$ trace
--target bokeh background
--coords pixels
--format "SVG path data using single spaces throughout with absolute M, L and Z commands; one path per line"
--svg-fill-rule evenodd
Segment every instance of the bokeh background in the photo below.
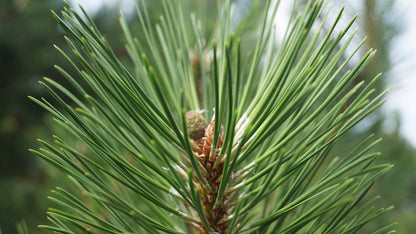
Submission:
M 36 138 L 49 138 L 57 130 L 47 114 L 39 107 L 28 99 L 27 95 L 39 97 L 47 95 L 38 83 L 44 76 L 65 83 L 52 66 L 57 64 L 66 69 L 71 70 L 53 47 L 54 43 L 66 51 L 67 49 L 62 32 L 50 13 L 51 8 L 58 13 L 63 6 L 63 0 L 0 0 L 0 172 L 0 227 L 3 233 L 16 233 L 16 224 L 25 221 L 31 233 L 45 233 L 36 226 L 46 222 L 46 211 L 49 203 L 46 198 L 50 190 L 57 186 L 66 186 L 66 177 L 61 173 L 29 152 L 27 148 L 36 148 Z M 362 138 L 372 132 L 385 140 L 376 149 L 384 153 L 380 161 L 395 164 L 394 168 L 377 183 L 371 191 L 371 195 L 380 194 L 379 206 L 395 205 L 394 210 L 371 224 L 380 227 L 392 222 L 399 222 L 396 228 L 399 233 L 415 233 L 416 227 L 416 74 L 416 2 L 409 0 L 353 0 L 347 1 L 334 1 L 334 9 L 346 4 L 346 18 L 350 18 L 358 12 L 360 17 L 355 26 L 358 30 L 358 41 L 366 35 L 367 40 L 363 50 L 373 48 L 378 50 L 377 56 L 360 76 L 359 80 L 368 80 L 378 73 L 383 72 L 383 80 L 378 85 L 379 91 L 394 85 L 385 105 L 342 139 L 334 153 L 348 150 Z M 124 47 L 123 37 L 118 22 L 119 10 L 125 11 L 130 24 L 135 25 L 134 0 L 71 0 L 72 4 L 79 3 L 85 7 L 121 59 L 128 60 Z M 250 4 L 257 1 L 262 5 L 263 0 L 235 0 L 238 14 L 250 16 Z M 284 23 L 292 1 L 282 1 L 280 17 L 276 24 Z M 152 17 L 157 18 L 161 11 L 156 1 L 151 0 Z M 303 1 L 298 0 L 300 8 Z

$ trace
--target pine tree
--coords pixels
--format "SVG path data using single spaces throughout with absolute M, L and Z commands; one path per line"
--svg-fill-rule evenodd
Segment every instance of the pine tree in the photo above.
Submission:
M 374 209 L 373 204 L 377 198 L 363 199 L 376 179 L 392 167 L 387 164 L 378 165 L 373 162 L 381 153 L 370 151 L 380 140 L 371 135 L 343 155 L 333 155 L 330 150 L 341 136 L 383 103 L 384 91 L 376 95 L 373 87 L 381 75 L 376 76 L 367 84 L 353 81 L 374 55 L 374 51 L 368 51 L 350 71 L 345 69 L 362 43 L 343 61 L 344 56 L 355 33 L 349 31 L 356 17 L 341 30 L 335 30 L 344 11 L 340 9 L 329 30 L 322 30 L 326 12 L 332 11 L 324 1 L 308 1 L 301 14 L 293 14 L 281 43 L 276 44 L 274 24 L 278 5 L 269 0 L 263 11 L 257 15 L 261 19 L 254 48 L 247 45 L 244 34 L 234 30 L 239 26 L 229 1 L 217 1 L 216 28 L 207 38 L 203 36 L 207 26 L 183 6 L 184 1 L 161 1 L 164 11 L 157 25 L 151 25 L 145 1 L 137 3 L 137 11 L 143 42 L 134 37 L 122 15 L 120 19 L 132 65 L 121 62 L 87 14 L 80 15 L 68 5 L 60 16 L 54 15 L 66 33 L 66 38 L 74 56 L 68 55 L 57 47 L 59 51 L 78 72 L 75 77 L 56 65 L 57 70 L 73 85 L 74 93 L 48 77 L 41 82 L 59 105 L 54 105 L 45 99 L 30 98 L 51 113 L 55 120 L 69 135 L 55 136 L 55 143 L 39 140 L 43 147 L 33 152 L 64 171 L 79 188 L 82 196 L 60 187 L 53 191 L 50 199 L 56 203 L 56 208 L 49 208 L 48 217 L 52 224 L 41 227 L 61 233 L 76 233 L 81 230 L 90 233 L 238 233 L 242 232 L 265 233 L 355 233 L 367 223 L 391 209 Z M 81 149 L 71 142 L 74 138 L 86 145 Z M 390 226 L 380 228 L 379 233 L 391 230 Z

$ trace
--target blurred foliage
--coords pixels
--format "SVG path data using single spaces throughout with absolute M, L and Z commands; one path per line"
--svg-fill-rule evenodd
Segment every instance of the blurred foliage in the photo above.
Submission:
M 395 166 L 375 184 L 367 196 L 381 195 L 377 205 L 381 206 L 394 205 L 395 209 L 364 228 L 360 233 L 370 233 L 377 228 L 395 222 L 399 223 L 396 228 L 398 233 L 414 233 L 416 226 L 414 219 L 416 215 L 416 148 L 409 143 L 400 133 L 401 126 L 399 113 L 386 113 L 379 109 L 361 123 L 351 132 L 342 138 L 336 148 L 332 149 L 337 154 L 351 149 L 355 145 L 359 143 L 362 138 L 372 133 L 383 140 L 374 150 L 382 153 L 378 163 L 390 163 Z M 383 77 L 376 85 L 376 92 L 380 93 L 390 85 L 389 79 L 394 75 L 390 73 L 394 65 L 391 54 L 394 41 L 404 32 L 405 23 L 395 9 L 397 2 L 393 0 L 380 1 L 372 0 L 363 0 L 354 4 L 347 1 L 335 2 L 335 4 L 350 4 L 349 8 L 354 7 L 356 8 L 345 12 L 351 16 L 358 12 L 358 35 L 355 43 L 358 44 L 362 38 L 367 37 L 362 52 L 363 53 L 371 48 L 377 49 L 377 54 L 360 74 L 356 82 L 363 80 L 367 82 L 379 73 L 383 73 Z M 388 120 L 390 128 L 386 128 Z
M 373 224 L 381 226 L 393 222 L 399 222 L 396 228 L 398 233 L 413 233 L 416 228 L 416 223 L 413 221 L 416 216 L 416 150 L 400 133 L 400 119 L 397 113 L 383 113 L 379 110 L 377 116 L 373 116 L 372 122 L 368 127 L 366 132 L 374 133 L 379 137 L 383 138 L 382 143 L 377 146 L 377 151 L 382 152 L 382 157 L 378 160 L 393 164 L 392 170 L 376 183 L 371 193 L 381 195 L 379 205 L 393 204 L 396 208 Z M 364 79 L 370 78 L 378 73 L 382 72 L 384 76 L 383 82 L 379 84 L 379 89 L 386 89 L 389 79 L 393 74 L 390 73 L 394 65 L 392 61 L 391 52 L 394 40 L 404 31 L 403 22 L 394 7 L 397 2 L 390 0 L 384 1 L 364 0 L 361 15 L 362 34 L 367 36 L 366 48 L 375 48 L 378 52 L 374 59 L 361 74 Z M 386 117 L 392 120 L 394 126 L 389 130 L 385 128 L 386 124 Z M 346 142 L 354 144 L 353 137 L 363 133 L 362 129 L 353 135 Z M 372 230 L 372 226 L 368 226 L 364 231 Z
M 45 212 L 46 202 L 44 198 L 48 183 L 48 179 L 39 162 L 26 150 L 34 141 L 34 136 L 48 131 L 39 125 L 43 119 L 43 111 L 27 99 L 26 95 L 33 93 L 40 94 L 41 90 L 37 84 L 42 75 L 53 76 L 57 74 L 51 65 L 59 59 L 51 44 L 63 42 L 55 24 L 50 16 L 50 9 L 60 8 L 56 1 L 18 1 L 6 0 L 0 2 L 0 77 L 1 81 L 0 92 L 1 107 L 0 112 L 0 153 L 1 157 L 0 170 L 0 225 L 4 233 L 13 233 L 15 229 L 15 223 L 25 218 L 31 226 L 36 227 L 36 223 L 45 216 L 38 215 Z
M 34 147 L 36 137 L 49 135 L 54 124 L 46 120 L 42 109 L 28 100 L 27 95 L 46 96 L 45 91 L 36 83 L 44 76 L 51 77 L 60 82 L 65 83 L 51 65 L 56 64 L 62 66 L 66 64 L 52 46 L 54 43 L 66 51 L 63 35 L 50 14 L 50 8 L 58 12 L 61 7 L 61 1 L 51 0 L 36 1 L 32 0 L 1 0 L 0 5 L 0 77 L 2 85 L 0 87 L 0 206 L 0 227 L 4 233 L 15 233 L 16 222 L 25 219 L 31 233 L 41 233 L 36 224 L 44 223 L 45 210 L 49 203 L 45 198 L 49 190 L 55 186 L 56 181 L 64 179 L 56 170 L 48 167 L 27 151 L 28 147 Z M 345 138 L 335 152 L 348 149 L 371 131 L 385 140 L 379 145 L 377 150 L 383 152 L 382 160 L 396 166 L 379 181 L 371 192 L 382 195 L 380 201 L 382 207 L 392 204 L 397 208 L 373 225 L 381 226 L 394 221 L 399 221 L 398 233 L 413 233 L 416 228 L 414 220 L 416 216 L 416 149 L 407 142 L 400 134 L 400 123 L 398 119 L 392 132 L 383 129 L 383 114 L 379 112 L 377 116 L 366 122 Z M 378 55 L 361 75 L 363 80 L 372 78 L 377 72 L 388 73 L 392 67 L 390 52 L 393 41 L 402 30 L 400 19 L 393 11 L 394 0 L 385 1 L 363 0 L 359 24 L 360 34 L 369 36 L 365 47 L 378 49 Z M 115 50 L 116 54 L 123 59 L 127 59 L 118 21 L 118 11 L 110 7 L 99 10 L 94 17 L 99 27 Z M 249 32 L 257 27 L 256 11 L 249 11 L 250 0 L 239 0 L 241 6 L 236 11 L 237 17 L 245 17 L 246 28 L 235 28 L 235 33 L 256 38 Z M 189 1 L 189 7 L 197 9 L 198 17 L 211 19 L 216 17 L 207 17 L 209 7 L 216 7 L 213 1 Z M 152 1 L 151 21 L 157 22 L 161 11 L 158 1 Z M 261 7 L 264 1 L 253 1 L 255 7 Z M 128 16 L 132 23 L 137 23 L 132 16 Z M 380 84 L 381 89 L 385 86 L 385 82 Z M 372 230 L 371 226 L 366 230 Z
M 17 1 L 7 0 L 0 3 L 0 62 L 0 77 L 2 85 L 0 87 L 0 99 L 2 102 L 2 107 L 0 110 L 0 131 L 2 163 L 0 165 L 0 170 L 2 175 L 24 175 L 27 170 L 22 170 L 16 171 L 15 168 L 24 168 L 31 167 L 33 163 L 33 158 L 27 152 L 27 145 L 32 141 L 30 132 L 36 132 L 40 131 L 35 124 L 40 122 L 41 116 L 41 110 L 27 99 L 26 95 L 30 93 L 39 93 L 41 91 L 36 84 L 39 79 L 42 75 L 53 76 L 57 74 L 51 65 L 57 60 L 57 55 L 52 55 L 53 49 L 51 45 L 55 42 L 63 41 L 57 30 L 56 25 L 51 19 L 49 12 L 51 8 L 53 9 L 59 7 L 54 1 L 43 1 L 40 3 L 34 3 L 34 1 Z
M 378 160 L 379 163 L 390 163 L 395 166 L 387 173 L 380 178 L 369 192 L 368 197 L 380 196 L 376 206 L 394 205 L 395 209 L 366 226 L 360 233 L 370 233 L 378 227 L 388 224 L 398 222 L 396 227 L 397 233 L 413 233 L 415 229 L 416 225 L 413 221 L 416 214 L 416 148 L 408 143 L 408 142 L 400 133 L 400 123 L 397 115 L 395 130 L 391 132 L 387 132 L 381 128 L 383 120 L 380 118 L 372 123 L 369 120 L 362 123 L 351 133 L 340 139 L 340 143 L 332 150 L 339 153 L 344 152 L 360 142 L 360 138 L 370 131 L 378 137 L 384 139 L 373 150 L 378 152 L 382 152 L 382 156 Z
M 42 231 L 36 226 L 44 221 L 48 202 L 46 198 L 48 191 L 55 186 L 54 182 L 64 179 L 54 170 L 28 152 L 28 148 L 35 147 L 35 138 L 41 136 L 50 136 L 53 125 L 47 122 L 43 109 L 32 103 L 26 95 L 47 96 L 46 92 L 37 83 L 45 76 L 64 82 L 54 68 L 54 64 L 63 64 L 64 68 L 69 71 L 58 52 L 53 47 L 54 43 L 66 51 L 64 38 L 60 29 L 51 14 L 51 10 L 60 11 L 63 2 L 55 0 L 36 1 L 32 0 L 1 0 L 0 5 L 0 77 L 1 81 L 0 92 L 0 184 L 0 226 L 3 233 L 16 233 L 16 223 L 22 220 L 26 220 L 30 233 L 38 233 Z M 96 20 L 116 48 L 124 48 L 119 38 L 121 31 L 118 26 L 117 11 L 111 8 L 100 11 L 96 16 Z
M 400 118 L 398 113 L 388 113 L 382 112 L 380 108 L 375 114 L 361 124 L 343 140 L 336 152 L 343 152 L 359 142 L 359 139 L 371 133 L 383 139 L 382 143 L 376 146 L 375 150 L 382 153 L 382 157 L 378 159 L 380 163 L 390 163 L 394 165 L 391 171 L 382 177 L 375 185 L 368 196 L 381 195 L 378 205 L 383 206 L 391 204 L 395 206 L 395 209 L 363 229 L 362 233 L 369 233 L 376 228 L 394 222 L 399 222 L 396 228 L 398 233 L 413 233 L 416 228 L 416 223 L 413 221 L 416 216 L 416 148 L 409 143 L 400 133 Z M 384 73 L 383 78 L 378 84 L 378 93 L 387 88 L 390 76 L 395 75 L 390 73 L 394 65 L 392 60 L 391 53 L 394 40 L 403 32 L 405 24 L 395 10 L 395 6 L 396 2 L 392 0 L 381 1 L 371 0 L 363 0 L 359 15 L 359 33 L 362 37 L 367 36 L 364 51 L 373 48 L 377 49 L 377 54 L 360 75 L 360 79 L 367 81 L 379 73 Z M 391 129 L 386 129 L 386 119 L 393 123 Z

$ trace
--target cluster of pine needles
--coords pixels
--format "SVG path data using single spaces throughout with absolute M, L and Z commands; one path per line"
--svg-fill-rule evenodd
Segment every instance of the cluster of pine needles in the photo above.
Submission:
M 365 196 L 377 178 L 389 170 L 391 165 L 373 163 L 380 154 L 371 150 L 380 140 L 370 135 L 353 149 L 341 155 L 334 155 L 331 150 L 339 138 L 384 102 L 384 92 L 374 90 L 374 84 L 381 76 L 376 76 L 368 84 L 357 80 L 357 76 L 375 54 L 368 50 L 357 63 L 350 60 L 361 50 L 364 41 L 351 49 L 355 31 L 350 30 L 356 17 L 339 29 L 344 9 L 339 10 L 336 18 L 327 17 L 329 12 L 335 12 L 325 1 L 308 1 L 303 11 L 293 11 L 285 33 L 278 41 L 275 26 L 279 3 L 268 0 L 255 15 L 258 23 L 254 34 L 250 35 L 241 30 L 247 22 L 237 15 L 230 0 L 218 0 L 216 4 L 210 3 L 216 17 L 213 29 L 188 8 L 185 0 L 161 0 L 162 14 L 154 24 L 145 1 L 137 1 L 137 23 L 133 31 L 122 14 L 120 18 L 130 62 L 121 62 L 88 15 L 82 9 L 82 15 L 67 5 L 60 15 L 53 13 L 63 30 L 72 55 L 56 48 L 77 73 L 73 74 L 55 66 L 72 87 L 66 87 L 47 77 L 41 83 L 54 99 L 53 103 L 42 98 L 30 98 L 50 112 L 64 134 L 55 138 L 54 142 L 39 140 L 43 147 L 32 151 L 66 173 L 79 189 L 75 191 L 59 188 L 52 191 L 50 198 L 56 205 L 48 211 L 49 224 L 40 226 L 59 233 L 265 233 L 355 233 L 366 224 L 392 208 L 375 209 L 374 199 Z M 391 230 L 390 225 L 377 231 L 382 234 Z

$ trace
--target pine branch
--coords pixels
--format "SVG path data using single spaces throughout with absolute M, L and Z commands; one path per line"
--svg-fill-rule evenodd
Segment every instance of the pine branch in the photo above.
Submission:
M 90 233 L 238 233 L 247 231 L 259 233 L 292 233 L 296 232 L 341 233 L 356 232 L 366 224 L 392 208 L 374 210 L 372 200 L 367 201 L 363 198 L 377 179 L 392 167 L 387 164 L 378 165 L 373 162 L 381 154 L 370 150 L 379 141 L 370 136 L 345 155 L 334 156 L 331 150 L 341 137 L 383 103 L 386 91 L 376 96 L 373 88 L 380 75 L 367 84 L 354 81 L 375 54 L 370 50 L 355 66 L 351 60 L 363 43 L 345 60 L 345 53 L 356 32 L 350 30 L 355 17 L 339 33 L 334 32 L 343 14 L 342 8 L 328 31 L 324 30 L 326 1 L 309 1 L 303 12 L 292 18 L 282 43 L 276 45 L 273 23 L 279 5 L 268 1 L 261 13 L 256 45 L 252 47 L 245 45 L 244 20 L 233 33 L 235 20 L 230 1 L 217 1 L 217 24 L 206 39 L 206 25 L 186 8 L 186 1 L 162 1 L 163 14 L 158 24 L 152 25 L 145 1 L 136 4 L 141 34 L 135 36 L 122 14 L 120 19 L 131 64 L 121 62 L 85 11 L 80 15 L 68 5 L 60 15 L 52 13 L 65 32 L 65 36 L 73 55 L 57 49 L 78 74 L 72 75 L 60 67 L 55 67 L 74 87 L 65 87 L 48 78 L 41 82 L 55 100 L 57 106 L 42 98 L 29 98 L 50 112 L 61 129 L 67 133 L 55 138 L 54 144 L 39 140 L 43 148 L 31 151 L 65 172 L 83 194 L 57 187 L 49 198 L 56 206 L 47 212 L 51 224 L 40 227 L 60 233 L 76 233 L 80 231 Z M 83 151 L 77 148 L 73 139 L 85 146 Z M 381 227 L 379 232 L 391 230 L 391 226 Z

